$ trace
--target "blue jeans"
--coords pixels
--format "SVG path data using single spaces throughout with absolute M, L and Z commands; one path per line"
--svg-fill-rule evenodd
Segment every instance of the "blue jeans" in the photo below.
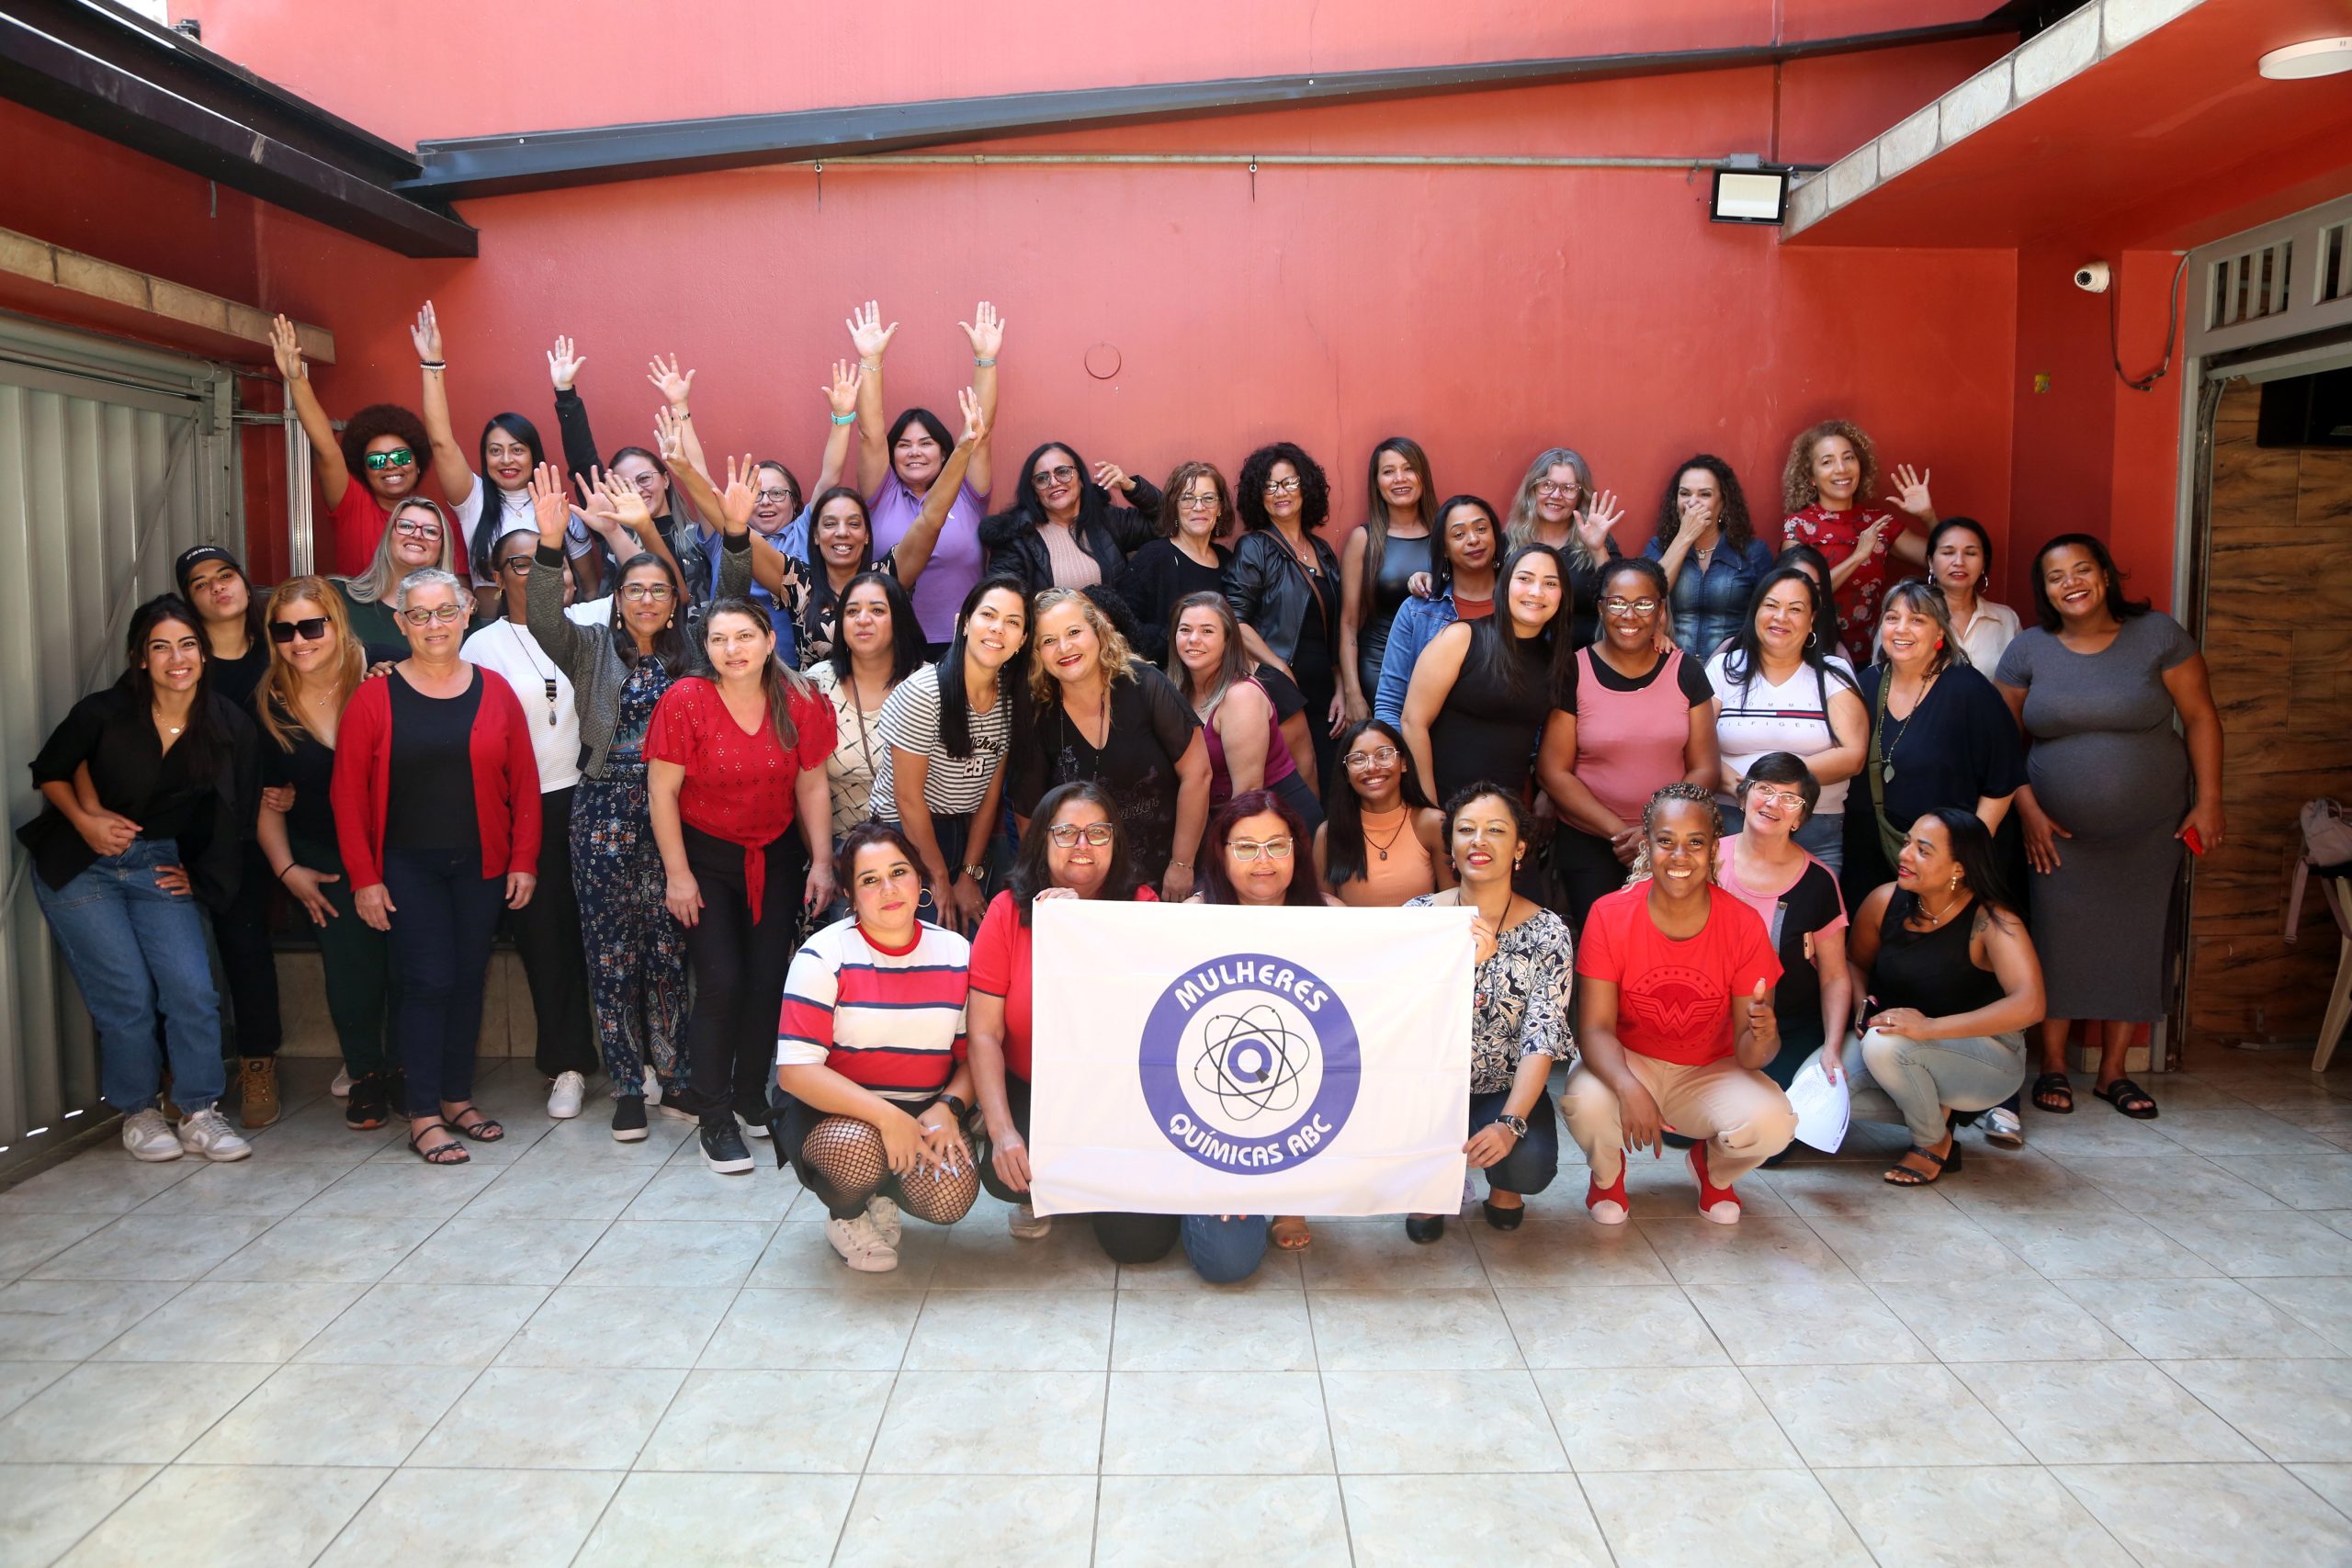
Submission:
M 60 889 L 51 889 L 36 873 L 30 876 L 35 897 L 91 1014 L 101 1050 L 101 1095 L 126 1117 L 157 1105 L 162 1057 L 167 1052 L 175 1103 L 191 1111 L 209 1107 L 225 1089 L 219 1004 L 206 943 L 203 910 L 192 896 L 165 893 L 157 883 L 158 868 L 183 863 L 174 840 L 139 840 L 119 855 L 102 857 Z M 157 1019 L 161 1013 L 164 1052 L 157 1050 Z
M 1212 1284 L 1238 1283 L 1255 1274 L 1268 1248 L 1270 1220 L 1265 1216 L 1218 1217 L 1207 1215 L 1179 1216 L 1131 1213 L 1098 1213 L 1091 1216 L 1099 1244 L 1109 1257 L 1122 1264 L 1141 1264 L 1163 1258 L 1181 1238 L 1188 1260 L 1201 1279 Z
M 1556 1177 L 1559 1160 L 1559 1133 L 1548 1089 L 1527 1115 L 1528 1135 L 1516 1144 L 1510 1154 L 1485 1172 L 1490 1189 L 1526 1195 L 1543 1192 Z M 1470 1098 L 1467 1133 L 1471 1137 L 1502 1115 L 1511 1092 L 1508 1089 L 1488 1093 L 1473 1093 Z
M 483 878 L 480 849 L 406 850 L 387 847 L 382 858 L 384 885 L 391 903 L 390 945 L 399 990 L 394 1021 L 400 1062 L 405 1069 L 408 1104 L 401 1109 L 412 1117 L 440 1115 L 440 1103 L 470 1101 L 488 963 L 503 897 L 503 877 Z

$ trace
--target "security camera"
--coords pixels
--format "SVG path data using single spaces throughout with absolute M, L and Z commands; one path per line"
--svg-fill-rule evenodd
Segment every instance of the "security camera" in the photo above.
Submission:
M 2110 275 L 2108 264 L 2095 261 L 2086 264 L 2075 270 L 2073 279 L 2075 286 L 2086 292 L 2097 293 L 2104 292 L 2109 288 Z

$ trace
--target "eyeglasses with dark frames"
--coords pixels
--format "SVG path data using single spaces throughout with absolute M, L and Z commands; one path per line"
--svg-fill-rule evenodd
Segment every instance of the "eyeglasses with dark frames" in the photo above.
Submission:
M 320 640 L 329 636 L 330 621 L 326 616 L 321 615 L 296 619 L 272 621 L 268 632 L 273 641 L 280 645 L 291 643 L 298 637 L 305 641 Z

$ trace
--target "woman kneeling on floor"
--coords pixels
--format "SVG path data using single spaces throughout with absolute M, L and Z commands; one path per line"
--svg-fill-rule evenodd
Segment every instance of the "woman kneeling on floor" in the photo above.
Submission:
M 845 835 L 839 855 L 854 914 L 813 934 L 794 957 L 786 980 L 779 1026 L 777 1082 L 787 1098 L 775 1125 L 777 1156 L 828 1208 L 827 1240 L 854 1270 L 881 1273 L 897 1268 L 900 1206 L 933 1224 L 952 1224 L 967 1213 L 980 1189 L 978 1170 L 961 1129 L 972 1091 L 964 1030 L 969 949 L 965 938 L 919 917 L 932 903 L 915 848 L 895 825 L 868 821 Z
M 2023 1031 L 2042 1017 L 2043 981 L 2034 945 L 1999 884 L 1990 834 L 1974 813 L 1945 807 L 1929 811 L 1914 822 L 1897 855 L 1896 880 L 1870 893 L 1856 913 L 1849 949 L 1856 995 L 1866 998 L 1865 1025 L 1850 1082 L 1855 1119 L 1904 1122 L 1915 1145 L 1883 1178 L 1893 1186 L 1924 1186 L 1962 1167 L 1949 1112 L 1982 1111 L 2000 1104 L 2021 1086 L 2029 1065 Z M 1832 1078 L 1849 1069 L 1835 1043 L 1819 1053 Z
M 1786 1095 L 1761 1072 L 1781 1043 L 1770 989 L 1782 972 L 1761 919 L 1713 880 L 1721 821 L 1708 791 L 1687 783 L 1658 789 L 1644 812 L 1642 844 L 1628 887 L 1595 901 L 1576 957 L 1579 987 L 1577 1034 L 1582 1058 L 1564 1094 L 1565 1119 L 1590 1165 L 1588 1211 L 1599 1224 L 1622 1224 L 1628 1215 L 1624 1166 L 1628 1153 L 1660 1147 L 1662 1132 L 1676 1132 L 1695 1141 L 1689 1154 L 1702 1216 L 1724 1225 L 1737 1223 L 1741 1211 L 1734 1182 L 1790 1143 L 1796 1121 Z

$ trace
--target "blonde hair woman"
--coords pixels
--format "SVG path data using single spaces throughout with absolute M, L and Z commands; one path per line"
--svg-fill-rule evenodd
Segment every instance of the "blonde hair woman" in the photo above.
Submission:
M 432 568 L 455 574 L 455 527 L 438 504 L 423 496 L 413 496 L 395 504 L 364 575 L 330 580 L 343 599 L 352 633 L 363 645 L 373 644 L 405 649 L 407 637 L 399 619 L 397 603 L 401 583 L 413 572 Z

